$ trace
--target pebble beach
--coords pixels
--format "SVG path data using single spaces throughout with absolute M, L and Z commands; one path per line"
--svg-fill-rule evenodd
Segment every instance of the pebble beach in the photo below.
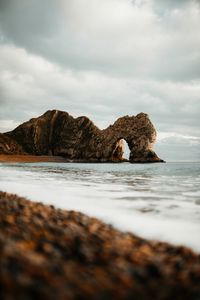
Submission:
M 51 205 L 45 205 L 41 203 L 36 203 L 12 194 L 0 192 L 0 299 L 7 299 L 132 299 L 200 299 L 200 256 L 188 248 L 174 246 L 167 243 L 146 240 L 129 233 L 124 233 L 107 224 L 78 212 L 58 209 Z

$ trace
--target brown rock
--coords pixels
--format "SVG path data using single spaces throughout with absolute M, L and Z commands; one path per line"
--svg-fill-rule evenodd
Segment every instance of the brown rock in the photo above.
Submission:
M 4 134 L 5 137 L 10 138 L 20 145 L 26 153 L 34 155 L 47 155 L 64 156 L 67 160 L 93 162 L 97 161 L 104 162 L 118 162 L 123 161 L 123 143 L 122 139 L 126 140 L 130 149 L 130 162 L 163 162 L 152 149 L 156 139 L 156 131 L 147 114 L 141 113 L 136 116 L 126 116 L 118 119 L 114 124 L 103 130 L 98 129 L 87 117 L 82 117 L 74 118 L 66 112 L 56 110 L 52 110 L 39 117 L 22 124 L 12 131 Z M 15 153 L 18 154 L 17 147 Z
M 145 240 L 129 233 L 123 233 L 98 220 L 74 211 L 66 211 L 38 203 L 28 201 L 15 195 L 0 192 L 0 299 L 7 299 L 11 300 L 20 299 L 58 299 L 62 300 L 67 299 L 73 300 L 78 299 L 104 299 L 169 300 L 173 299 L 182 300 L 200 299 L 200 256 L 189 249 L 184 247 L 175 247 L 166 243 L 162 243 Z
M 24 154 L 23 148 L 17 143 L 15 139 L 13 139 L 7 135 L 5 134 L 1 134 L 0 132 L 0 154 Z

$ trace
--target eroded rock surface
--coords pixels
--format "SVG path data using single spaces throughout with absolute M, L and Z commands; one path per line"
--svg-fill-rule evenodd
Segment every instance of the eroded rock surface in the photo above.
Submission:
M 86 116 L 74 118 L 66 112 L 55 110 L 47 112 L 41 116 L 24 123 L 12 131 L 3 135 L 15 141 L 19 144 L 26 153 L 34 155 L 52 155 L 63 156 L 67 159 L 75 161 L 114 161 L 118 162 L 123 160 L 123 146 L 122 139 L 126 140 L 130 149 L 130 162 L 161 162 L 161 160 L 152 149 L 156 139 L 156 131 L 147 114 L 141 113 L 136 116 L 126 116 L 118 119 L 114 124 L 103 130 L 98 129 Z M 16 155 L 18 151 L 16 147 Z
M 1 134 L 0 132 L 0 154 L 24 154 L 24 152 L 22 146 L 19 145 L 16 141 L 5 134 Z

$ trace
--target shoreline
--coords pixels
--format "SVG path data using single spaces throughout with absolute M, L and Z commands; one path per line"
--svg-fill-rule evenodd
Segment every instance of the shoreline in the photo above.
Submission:
M 66 162 L 66 159 L 60 156 L 44 156 L 26 155 L 8 155 L 0 154 L 0 162 L 3 163 L 12 163 L 12 162 L 16 163 L 20 162 L 25 163 L 44 162 Z
M 88 160 L 82 159 L 69 160 L 64 157 L 60 156 L 36 155 L 31 155 L 27 154 L 27 155 L 22 154 L 16 155 L 17 154 L 12 155 L 4 154 L 0 154 L 0 163 L 28 163 L 47 162 L 54 162 L 73 163 L 97 163 L 101 164 L 105 163 L 118 164 L 125 163 L 127 162 L 131 164 L 144 164 L 165 163 L 165 161 L 145 162 L 132 162 L 126 159 L 125 159 L 118 161 L 99 160 L 93 159 Z
M 97 160 L 92 160 L 79 159 L 71 160 L 61 156 L 57 156 L 39 155 L 28 155 L 30 154 L 22 155 L 21 154 L 17 155 L 13 154 L 15 155 L 0 154 L 0 163 L 10 163 L 14 162 L 19 163 L 17 162 L 25 163 L 44 162 L 55 162 L 74 163 L 115 163 L 113 164 L 120 163 L 128 162 L 130 161 L 126 159 L 119 161 L 113 161 L 101 160 L 103 161 Z
M 4 298 L 14 299 L 18 298 L 31 299 L 34 290 L 35 299 L 77 299 L 136 299 L 198 299 L 200 295 L 200 256 L 189 249 L 181 246 L 177 247 L 163 242 L 146 240 L 130 233 L 124 233 L 96 219 L 75 211 L 68 211 L 54 208 L 54 206 L 30 201 L 12 194 L 0 192 L 0 255 L 1 259 L 0 266 L 0 295 Z

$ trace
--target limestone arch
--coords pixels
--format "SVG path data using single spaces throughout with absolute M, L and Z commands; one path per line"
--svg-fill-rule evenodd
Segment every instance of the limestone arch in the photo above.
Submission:
M 113 144 L 112 149 L 112 154 L 111 156 L 113 161 L 123 161 L 128 160 L 130 159 L 131 149 L 127 139 L 123 137 L 119 137 Z M 128 156 L 125 157 L 125 151 L 127 147 L 128 149 L 127 148 Z

